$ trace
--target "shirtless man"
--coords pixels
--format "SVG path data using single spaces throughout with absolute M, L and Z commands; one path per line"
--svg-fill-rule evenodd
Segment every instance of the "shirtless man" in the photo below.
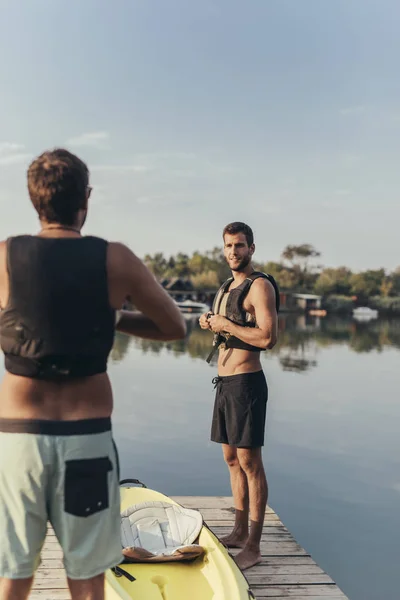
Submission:
M 107 372 L 107 359 L 113 345 L 115 328 L 128 334 L 159 340 L 182 339 L 186 331 L 185 322 L 173 301 L 133 252 L 123 244 L 80 234 L 86 218 L 90 193 L 88 168 L 79 158 L 61 148 L 38 157 L 28 168 L 28 188 L 31 201 L 39 216 L 40 230 L 37 235 L 12 237 L 0 243 L 0 342 L 5 357 L 5 373 L 0 388 L 0 600 L 27 600 L 39 561 L 49 519 L 63 550 L 65 567 L 73 600 L 104 600 L 104 572 L 122 561 L 118 456 L 112 436 L 111 422 L 113 395 Z M 140 314 L 118 311 L 129 295 Z
M 232 277 L 224 283 L 215 297 L 212 316 L 208 313 L 202 315 L 199 320 L 201 328 L 213 330 L 214 340 L 219 344 L 218 375 L 215 379 L 216 393 L 210 440 L 222 444 L 224 458 L 229 468 L 231 485 L 235 504 L 235 524 L 232 533 L 221 540 L 229 547 L 239 547 L 243 549 L 236 557 L 237 564 L 243 571 L 261 561 L 260 543 L 268 494 L 267 482 L 262 460 L 268 390 L 267 384 L 260 361 L 260 351 L 272 348 L 277 341 L 277 313 L 279 309 L 279 292 L 273 277 L 254 271 L 251 261 L 255 248 L 251 227 L 243 223 L 235 222 L 226 226 L 223 232 L 225 258 L 232 272 Z M 249 530 L 249 512 L 251 521 Z

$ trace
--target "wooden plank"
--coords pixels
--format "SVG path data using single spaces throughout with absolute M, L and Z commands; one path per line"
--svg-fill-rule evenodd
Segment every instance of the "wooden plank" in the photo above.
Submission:
M 272 539 L 270 540 L 285 539 L 294 539 L 290 532 L 282 528 L 275 527 L 268 530 L 268 531 L 264 530 L 262 536 L 263 540 Z M 219 537 L 221 537 L 230 534 L 232 531 L 232 527 L 220 526 L 218 525 L 213 527 L 209 526 L 212 531 Z
M 252 588 L 257 600 L 263 598 L 275 598 L 295 600 L 307 598 L 314 600 L 319 597 L 322 600 L 348 600 L 346 596 L 339 590 L 335 584 L 321 586 L 315 585 L 293 585 L 271 586 L 255 586 Z
M 234 519 L 227 520 L 213 519 L 203 519 L 207 526 L 211 528 L 221 526 L 228 527 L 232 530 L 235 522 Z M 277 518 L 273 520 L 271 519 L 265 519 L 263 524 L 264 528 L 266 528 L 271 531 L 273 530 L 270 528 L 278 528 L 282 530 L 288 531 L 282 522 Z
M 48 558 L 55 559 L 61 559 L 63 558 L 63 554 L 61 548 L 54 550 L 45 550 L 47 549 L 42 550 L 42 559 L 50 559 Z
M 264 557 L 261 563 L 254 568 L 261 568 L 261 566 L 295 566 L 293 567 L 304 565 L 311 567 L 318 566 L 312 558 L 312 557 L 308 555 L 298 556 L 287 556 L 278 556 L 276 557 L 272 556 Z
M 35 582 L 43 579 L 66 579 L 65 572 L 63 567 L 59 568 L 44 568 L 42 564 L 41 567 L 38 571 L 35 578 Z
M 42 561 L 41 563 L 40 570 L 38 570 L 37 575 L 38 576 L 42 570 L 51 569 L 58 569 L 63 568 L 63 561 L 60 557 L 60 559 L 46 558 L 44 560 L 42 556 Z
M 234 516 L 228 512 L 224 513 L 218 510 L 204 509 L 199 509 L 205 521 L 207 522 L 210 520 L 221 522 L 222 525 L 224 521 L 230 522 L 234 522 Z M 266 514 L 264 518 L 264 523 L 274 522 L 280 524 L 278 525 L 283 526 L 283 524 L 280 520 L 278 516 L 273 514 Z
M 262 556 L 266 556 L 273 555 L 277 556 L 280 555 L 284 556 L 287 555 L 308 555 L 306 551 L 296 542 L 293 539 L 289 541 L 276 542 L 278 543 L 268 541 L 266 542 L 261 541 L 260 547 Z M 234 556 L 241 550 L 235 549 L 230 549 L 230 551 Z
M 33 584 L 34 589 L 67 589 L 67 582 L 65 576 L 61 579 L 53 578 L 40 579 L 35 577 L 34 586 Z
M 273 575 L 270 574 L 266 575 L 254 573 L 248 573 L 247 577 L 248 583 L 253 586 L 293 585 L 306 584 L 318 585 L 327 584 L 331 585 L 333 580 L 326 574 L 295 574 L 285 575 L 281 574 Z
M 250 570 L 249 574 L 245 577 L 249 578 L 255 576 L 263 576 L 268 575 L 272 576 L 279 575 L 292 575 L 295 577 L 298 575 L 307 575 L 311 574 L 316 575 L 325 575 L 325 573 L 317 564 L 313 563 L 305 565 L 270 565 L 267 560 L 265 563 L 261 563 L 254 568 Z
M 52 589 L 53 590 L 39 589 L 33 589 L 30 594 L 29 599 L 30 600 L 71 600 L 71 596 L 68 590 Z
M 235 517 L 235 513 L 234 509 L 227 508 L 211 507 L 203 507 L 196 509 L 201 512 L 205 519 L 210 518 L 219 519 L 217 520 L 234 519 Z M 276 513 L 270 512 L 265 512 L 265 519 L 275 520 L 278 519 Z M 185 506 L 185 508 L 193 508 L 191 507 Z
M 188 508 L 192 508 L 200 510 L 205 508 L 222 509 L 232 509 L 234 512 L 234 504 L 233 497 L 217 496 L 214 497 L 210 496 L 173 496 L 172 499 L 182 505 Z M 275 514 L 275 511 L 268 505 L 265 512 Z

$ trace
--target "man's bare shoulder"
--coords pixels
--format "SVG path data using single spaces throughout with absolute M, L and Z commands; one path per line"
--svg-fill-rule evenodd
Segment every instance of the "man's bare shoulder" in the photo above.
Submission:
M 8 296 L 8 285 L 7 281 L 8 277 L 7 270 L 7 256 L 6 252 L 7 242 L 5 241 L 0 241 L 0 302 L 0 309 L 4 306 L 7 301 L 6 299 Z
M 113 269 L 122 270 L 130 269 L 133 265 L 138 264 L 142 261 L 138 258 L 135 254 L 127 245 L 121 242 L 110 241 L 108 244 L 108 266 Z
M 111 241 L 109 241 L 108 244 L 109 253 L 113 256 L 118 257 L 125 257 L 134 255 L 133 251 L 125 244 L 121 242 Z
M 2 261 L 3 261 L 6 255 L 7 241 L 3 240 L 4 241 L 0 241 L 0 257 Z
M 125 281 L 129 282 L 129 286 L 134 282 L 137 284 L 150 285 L 153 283 L 154 277 L 140 258 L 125 244 L 121 242 L 116 242 L 110 241 L 108 246 L 107 267 L 109 275 L 113 280 Z
M 264 277 L 259 277 L 255 279 L 251 287 L 251 291 L 252 291 L 254 295 L 261 296 L 267 298 L 275 298 L 275 289 L 273 285 L 270 280 Z

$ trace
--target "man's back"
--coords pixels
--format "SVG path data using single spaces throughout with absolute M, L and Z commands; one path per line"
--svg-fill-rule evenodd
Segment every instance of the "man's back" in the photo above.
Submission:
M 8 298 L 0 317 L 0 337 L 1 349 L 6 353 L 6 369 L 15 374 L 61 380 L 73 376 L 90 376 L 106 370 L 107 357 L 113 345 L 115 322 L 115 313 L 108 301 L 107 256 L 107 241 L 93 237 L 63 238 L 48 238 L 37 236 L 18 236 L 7 241 L 7 257 L 9 288 Z
M 19 236 L 0 243 L 0 305 L 3 309 L 0 313 L 0 343 L 5 356 L 6 375 L 0 387 L 0 418 L 78 419 L 110 416 L 113 406 L 112 392 L 107 372 L 107 360 L 113 344 L 115 328 L 115 314 L 129 294 L 138 305 L 145 306 L 157 313 L 156 317 L 172 334 L 177 322 L 168 302 L 162 302 L 165 293 L 131 251 L 123 245 L 91 236 L 84 237 L 69 233 L 60 237 L 60 232 L 51 231 L 51 235 Z
M 72 419 L 111 415 L 112 406 L 111 390 L 106 372 L 108 356 L 113 344 L 115 327 L 115 311 L 108 301 L 107 242 L 99 238 L 78 236 L 57 237 L 19 236 L 9 239 L 1 244 L 0 283 L 0 303 L 3 309 L 0 314 L 0 344 L 5 356 L 6 375 L 0 388 L 0 418 Z M 96 402 L 91 401 L 95 393 Z

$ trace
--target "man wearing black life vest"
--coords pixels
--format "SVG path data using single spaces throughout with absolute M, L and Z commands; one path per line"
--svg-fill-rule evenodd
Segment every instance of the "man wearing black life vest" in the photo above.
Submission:
M 277 325 L 279 306 L 279 290 L 272 276 L 254 271 L 251 262 L 255 248 L 252 229 L 244 223 L 236 222 L 225 226 L 223 233 L 225 258 L 232 272 L 232 277 L 225 281 L 216 295 L 211 312 L 200 316 L 200 327 L 214 331 L 214 350 L 219 349 L 218 376 L 213 379 L 216 389 L 211 435 L 212 441 L 222 444 L 224 458 L 229 468 L 231 484 L 236 509 L 234 530 L 222 541 L 229 547 L 239 547 L 243 549 L 236 557 L 237 564 L 243 571 L 261 561 L 260 543 L 268 494 L 267 482 L 262 460 L 268 391 L 267 383 L 260 361 L 260 352 L 273 347 L 277 339 Z M 250 532 L 248 525 L 250 513 Z
M 64 563 L 73 600 L 104 600 L 104 572 L 123 561 L 120 537 L 120 505 L 118 457 L 111 430 L 113 395 L 107 372 L 107 360 L 113 345 L 115 328 L 129 334 L 151 339 L 170 340 L 184 338 L 186 330 L 184 320 L 174 302 L 143 264 L 127 246 L 92 236 L 81 236 L 81 230 L 86 218 L 90 193 L 88 168 L 80 159 L 62 148 L 43 154 L 31 163 L 28 172 L 28 188 L 31 201 L 38 214 L 41 228 L 38 234 L 12 237 L 0 243 L 0 342 L 5 357 L 6 373 L 0 385 L 0 600 L 27 600 L 50 520 L 63 551 Z M 119 311 L 128 295 L 140 313 Z

